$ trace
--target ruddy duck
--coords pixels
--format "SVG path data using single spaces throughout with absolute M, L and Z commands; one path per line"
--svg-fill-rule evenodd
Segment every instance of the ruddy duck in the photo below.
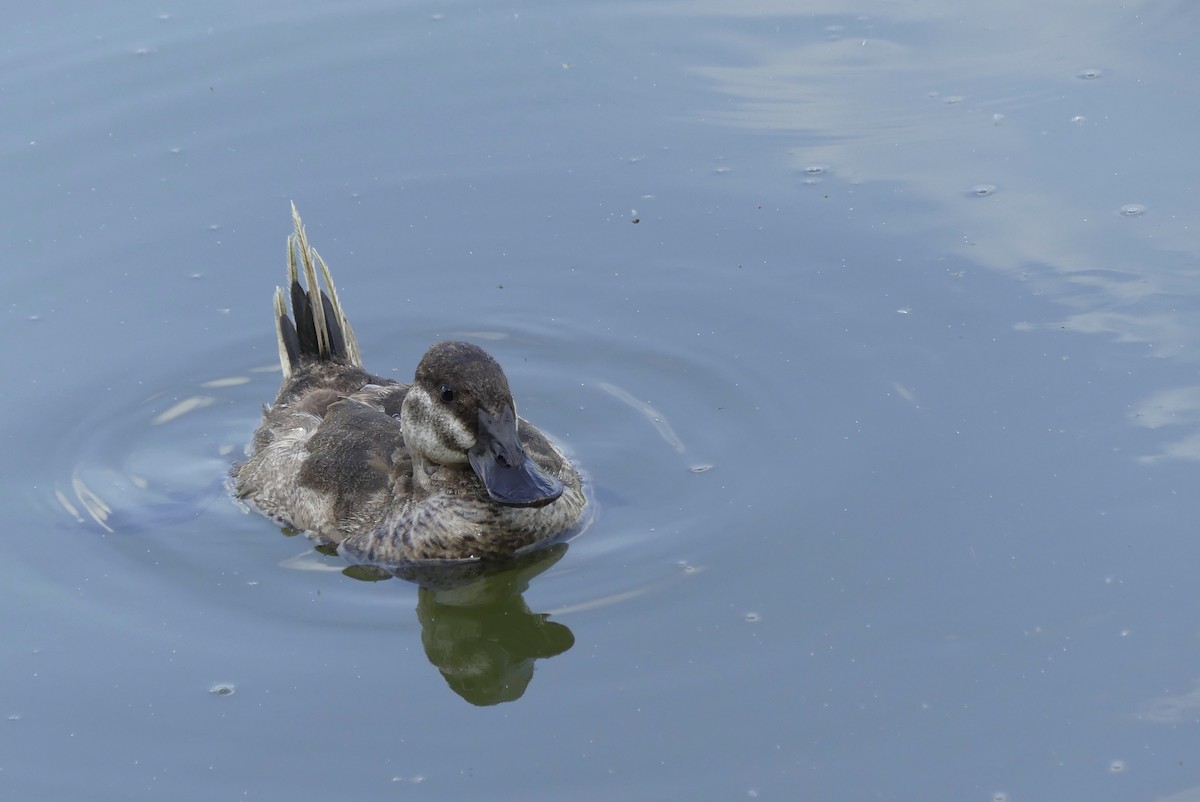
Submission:
M 308 242 L 304 228 L 293 204 L 294 233 L 288 240 L 288 281 L 292 311 L 289 319 L 281 287 L 273 299 L 283 380 L 274 404 L 267 406 L 248 451 L 250 459 L 232 469 L 235 494 L 269 516 L 333 544 L 350 559 L 386 564 L 508 556 L 550 541 L 579 525 L 586 505 L 581 477 L 559 449 L 531 424 L 519 417 L 503 369 L 483 348 L 464 342 L 439 342 L 430 347 L 417 366 L 413 384 L 407 385 L 367 373 L 326 264 Z M 328 293 L 320 290 L 318 268 Z

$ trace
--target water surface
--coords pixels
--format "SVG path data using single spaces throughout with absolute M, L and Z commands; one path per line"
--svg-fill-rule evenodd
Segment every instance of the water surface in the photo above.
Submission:
M 489 5 L 468 2 L 75 6 L 13 12 L 3 63 L 6 266 L 2 403 L 7 509 L 0 789 L 11 799 L 553 798 L 1200 799 L 1191 732 L 1199 718 L 1200 647 L 1191 610 L 1200 402 L 1193 90 L 1198 16 L 1186 3 L 763 3 Z M 599 513 L 589 532 L 546 557 L 461 593 L 347 574 L 345 563 L 231 502 L 223 482 L 279 381 L 269 297 L 282 276 L 292 199 L 335 276 L 369 368 L 404 381 L 430 341 L 456 336 L 483 344 L 504 364 L 523 414 L 564 444 L 589 474 Z

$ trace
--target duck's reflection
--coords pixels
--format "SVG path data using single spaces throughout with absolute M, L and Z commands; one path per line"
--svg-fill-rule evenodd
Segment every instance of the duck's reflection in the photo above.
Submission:
M 531 579 L 555 564 L 565 553 L 568 545 L 562 543 L 503 562 L 443 563 L 387 567 L 355 565 L 344 570 L 347 575 L 366 581 L 396 576 L 419 584 L 417 615 L 422 628 L 422 642 L 428 659 L 438 669 L 452 690 L 472 704 L 484 706 L 520 699 L 532 678 L 535 659 L 552 657 L 568 650 L 575 643 L 572 631 L 562 624 L 547 620 L 548 614 L 532 613 L 522 597 Z

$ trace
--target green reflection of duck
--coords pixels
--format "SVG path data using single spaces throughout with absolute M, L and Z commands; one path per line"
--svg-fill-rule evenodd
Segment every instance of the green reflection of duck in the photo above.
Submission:
M 507 561 L 410 565 L 384 569 L 377 566 L 356 565 L 346 568 L 345 573 L 358 579 L 371 580 L 395 576 L 420 582 L 417 610 L 425 653 L 453 691 L 472 704 L 486 706 L 520 699 L 532 678 L 535 661 L 565 653 L 575 642 L 570 628 L 530 609 L 522 597 L 531 579 L 556 563 L 568 549 L 561 543 Z

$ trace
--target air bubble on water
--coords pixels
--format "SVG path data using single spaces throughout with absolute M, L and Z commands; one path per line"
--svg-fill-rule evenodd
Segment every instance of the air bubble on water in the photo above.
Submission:
M 1094 68 L 1088 68 L 1077 73 L 1077 78 L 1085 80 L 1093 80 L 1101 76 L 1101 70 Z
M 979 184 L 971 187 L 968 191 L 968 195 L 975 197 L 987 197 L 994 194 L 997 190 L 997 186 L 992 184 Z
M 1143 215 L 1146 211 L 1146 206 L 1139 204 L 1127 204 L 1120 207 L 1119 213 L 1123 216 L 1128 217 L 1135 217 Z
M 210 693 L 217 696 L 232 696 L 236 691 L 235 686 L 228 683 L 220 683 L 212 686 L 209 690 Z

